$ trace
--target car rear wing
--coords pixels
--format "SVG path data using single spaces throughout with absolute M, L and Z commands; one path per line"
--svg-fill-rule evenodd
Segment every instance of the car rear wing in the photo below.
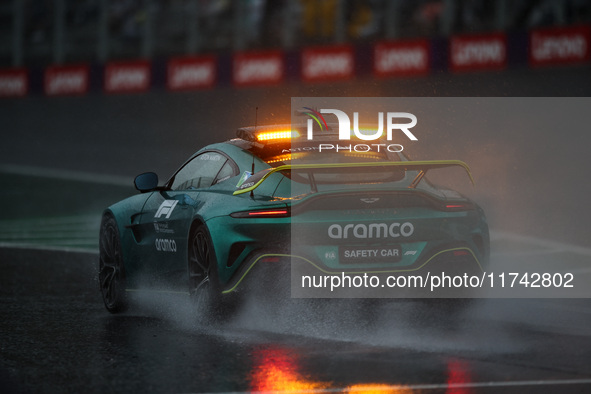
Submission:
M 415 188 L 429 170 L 443 168 L 458 166 L 463 168 L 466 172 L 473 186 L 474 180 L 468 166 L 465 162 L 458 160 L 436 160 L 434 161 L 409 161 L 387 162 L 371 162 L 349 163 L 306 164 L 298 164 L 282 165 L 277 167 L 265 169 L 254 174 L 237 186 L 237 190 L 232 194 L 237 195 L 254 191 L 258 187 L 271 175 L 278 172 L 296 170 L 309 170 L 309 174 L 313 174 L 314 170 L 345 168 L 369 168 L 382 169 L 390 167 L 394 170 L 399 169 L 406 171 L 420 171 L 408 187 Z M 313 175 L 311 179 L 313 182 Z

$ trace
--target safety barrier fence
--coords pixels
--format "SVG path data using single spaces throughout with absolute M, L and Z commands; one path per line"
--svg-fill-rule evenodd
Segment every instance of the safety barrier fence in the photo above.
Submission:
M 356 78 L 372 77 L 378 79 L 420 77 L 441 72 L 455 73 L 497 71 L 511 68 L 590 64 L 591 30 L 590 24 L 523 31 L 451 36 L 447 38 L 440 38 L 377 42 L 369 45 L 340 45 L 302 48 L 297 50 L 274 50 L 125 61 L 110 61 L 104 64 L 97 63 L 54 65 L 43 68 L 22 68 L 0 69 L 0 97 L 23 97 L 33 94 L 43 94 L 48 96 L 83 95 L 93 92 L 112 94 L 145 92 L 153 88 L 174 91 L 209 89 L 221 86 L 248 87 L 276 85 L 290 82 L 315 83 L 344 81 Z

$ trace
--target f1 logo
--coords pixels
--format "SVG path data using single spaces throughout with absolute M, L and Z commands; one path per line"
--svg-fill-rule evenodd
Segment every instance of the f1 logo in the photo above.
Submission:
M 159 219 L 162 215 L 166 215 L 165 218 L 169 219 L 174 209 L 178 202 L 178 200 L 166 200 L 161 203 L 154 217 Z

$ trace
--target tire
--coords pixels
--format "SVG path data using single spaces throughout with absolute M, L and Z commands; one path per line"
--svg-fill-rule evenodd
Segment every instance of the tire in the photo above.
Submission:
M 99 270 L 98 274 L 99 286 L 106 309 L 112 313 L 117 313 L 125 311 L 128 306 L 125 290 L 125 273 L 124 264 L 121 252 L 121 246 L 119 233 L 116 221 L 111 215 L 104 216 L 101 224 L 99 242 Z
M 191 233 L 189 240 L 188 261 L 189 285 L 189 291 L 198 312 L 202 313 L 204 317 L 217 319 L 222 315 L 223 311 L 221 300 L 221 288 L 217 273 L 217 261 L 210 236 L 206 226 L 202 224 L 196 227 Z

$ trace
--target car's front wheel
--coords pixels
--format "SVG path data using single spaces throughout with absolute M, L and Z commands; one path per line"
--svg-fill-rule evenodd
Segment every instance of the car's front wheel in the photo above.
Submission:
M 188 265 L 189 279 L 189 290 L 198 310 L 208 317 L 214 317 L 220 312 L 221 304 L 221 291 L 217 273 L 217 261 L 209 233 L 206 226 L 202 224 L 194 229 L 191 233 L 189 241 Z
M 115 219 L 109 215 L 104 216 L 101 224 L 99 242 L 99 270 L 98 274 L 99 284 L 103 300 L 106 308 L 109 312 L 114 313 L 122 312 L 127 309 L 127 301 L 125 291 L 125 274 L 118 228 Z

